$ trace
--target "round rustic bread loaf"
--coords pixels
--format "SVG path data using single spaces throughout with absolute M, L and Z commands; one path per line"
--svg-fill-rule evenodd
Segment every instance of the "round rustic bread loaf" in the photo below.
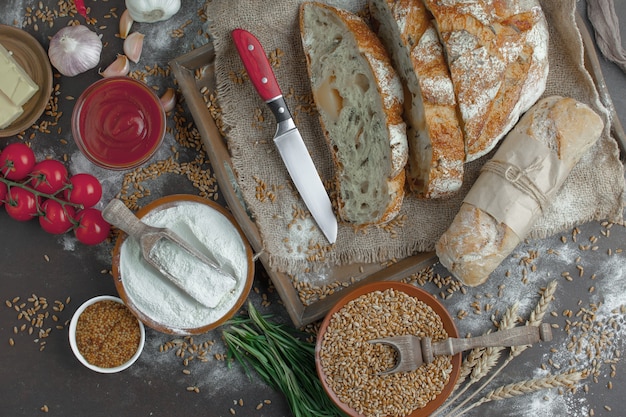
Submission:
M 476 0 L 469 3 L 465 0 L 422 0 L 433 15 L 439 35 L 444 45 L 461 117 L 465 141 L 466 161 L 472 161 L 488 153 L 518 121 L 520 116 L 540 98 L 545 90 L 548 74 L 548 29 L 545 17 L 538 0 L 508 0 L 504 1 Z

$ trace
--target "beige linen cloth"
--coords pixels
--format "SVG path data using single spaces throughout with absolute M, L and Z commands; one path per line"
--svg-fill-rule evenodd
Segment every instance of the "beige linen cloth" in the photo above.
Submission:
M 319 173 L 329 188 L 334 168 L 311 100 L 310 86 L 299 34 L 298 13 L 299 0 L 273 0 L 253 1 L 209 0 L 205 7 L 210 20 L 209 31 L 215 42 L 216 60 L 217 94 L 227 132 L 226 136 L 239 187 L 248 210 L 258 226 L 272 269 L 295 275 L 307 270 L 323 269 L 323 265 L 357 262 L 382 262 L 394 258 L 400 259 L 420 251 L 431 251 L 439 237 L 449 225 L 488 156 L 468 164 L 464 187 L 455 197 L 443 200 L 421 200 L 407 194 L 399 218 L 386 227 L 371 227 L 358 231 L 346 224 L 340 224 L 337 242 L 331 247 L 317 228 L 290 181 L 288 174 L 272 141 L 275 130 L 274 118 L 245 76 L 245 71 L 229 34 L 233 29 L 241 27 L 255 34 L 272 60 L 276 76 Z M 601 115 L 606 123 L 603 136 L 573 170 L 553 204 L 538 221 L 530 233 L 531 238 L 545 237 L 592 220 L 621 221 L 624 186 L 624 171 L 619 159 L 617 143 L 611 138 L 609 114 L 601 103 L 592 79 L 583 64 L 583 45 L 575 21 L 575 0 L 540 0 L 550 26 L 550 72 L 545 95 L 569 96 L 589 105 Z M 354 11 L 362 10 L 363 2 L 335 0 L 328 3 Z

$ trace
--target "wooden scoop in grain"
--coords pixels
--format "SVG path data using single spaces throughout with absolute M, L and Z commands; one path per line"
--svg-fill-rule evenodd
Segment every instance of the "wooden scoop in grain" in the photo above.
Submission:
M 216 307 L 222 295 L 215 295 L 214 291 L 209 290 L 208 285 L 218 286 L 222 292 L 232 291 L 236 284 L 236 278 L 222 269 L 218 264 L 170 229 L 151 226 L 143 222 L 119 199 L 112 199 L 102 211 L 102 215 L 105 220 L 138 240 L 143 258 L 152 266 L 179 288 L 200 303 L 210 308 Z M 184 271 L 172 271 L 170 266 L 161 264 L 154 250 L 163 243 L 173 243 L 175 249 L 180 249 L 180 256 L 187 256 L 198 262 L 190 264 L 196 268 L 196 276 Z M 219 274 L 211 280 L 212 274 L 204 274 L 201 282 L 193 282 L 198 280 L 207 267 Z
M 378 374 L 383 375 L 398 372 L 410 372 L 425 364 L 431 363 L 437 355 L 453 355 L 463 351 L 479 347 L 505 347 L 529 345 L 542 341 L 552 341 L 552 332 L 549 324 L 544 323 L 539 326 L 522 326 L 498 331 L 481 336 L 469 338 L 450 338 L 433 343 L 429 337 L 419 337 L 411 335 L 406 335 L 370 340 L 369 343 L 374 344 L 379 343 L 391 346 L 397 353 L 396 365 L 391 368 Z

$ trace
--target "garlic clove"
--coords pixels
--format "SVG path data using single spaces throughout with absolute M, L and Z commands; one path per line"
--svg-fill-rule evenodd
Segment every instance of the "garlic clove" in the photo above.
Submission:
M 128 57 L 119 53 L 116 60 L 109 65 L 105 70 L 100 72 L 100 75 L 106 78 L 116 76 L 124 76 L 128 74 L 130 70 L 130 65 Z
M 143 46 L 143 42 L 145 35 L 138 32 L 134 32 L 128 35 L 124 41 L 123 48 L 125 55 L 133 62 L 137 64 L 140 58 Z
M 122 14 L 119 21 L 119 34 L 121 39 L 126 39 L 129 33 L 134 22 L 128 10 L 126 9 Z
M 170 87 L 165 92 L 160 98 L 160 101 L 166 113 L 169 112 L 174 109 L 176 102 L 176 93 L 175 89 Z

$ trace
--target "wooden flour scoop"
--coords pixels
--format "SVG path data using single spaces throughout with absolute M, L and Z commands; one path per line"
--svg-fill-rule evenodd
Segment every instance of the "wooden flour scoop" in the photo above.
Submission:
M 170 229 L 151 226 L 143 222 L 119 199 L 112 199 L 102 211 L 102 215 L 105 220 L 138 240 L 143 258 L 152 266 L 179 288 L 200 303 L 209 308 L 215 308 L 226 293 L 232 291 L 236 284 L 236 279 L 204 254 Z
M 539 326 L 522 326 L 503 330 L 472 338 L 450 338 L 433 343 L 429 337 L 420 337 L 409 335 L 370 340 L 372 344 L 379 343 L 391 346 L 398 354 L 395 366 L 385 371 L 378 373 L 382 375 L 398 372 L 410 372 L 425 364 L 431 363 L 437 355 L 454 355 L 463 351 L 479 347 L 505 347 L 529 345 L 542 341 L 552 341 L 552 332 L 549 324 L 544 323 Z

